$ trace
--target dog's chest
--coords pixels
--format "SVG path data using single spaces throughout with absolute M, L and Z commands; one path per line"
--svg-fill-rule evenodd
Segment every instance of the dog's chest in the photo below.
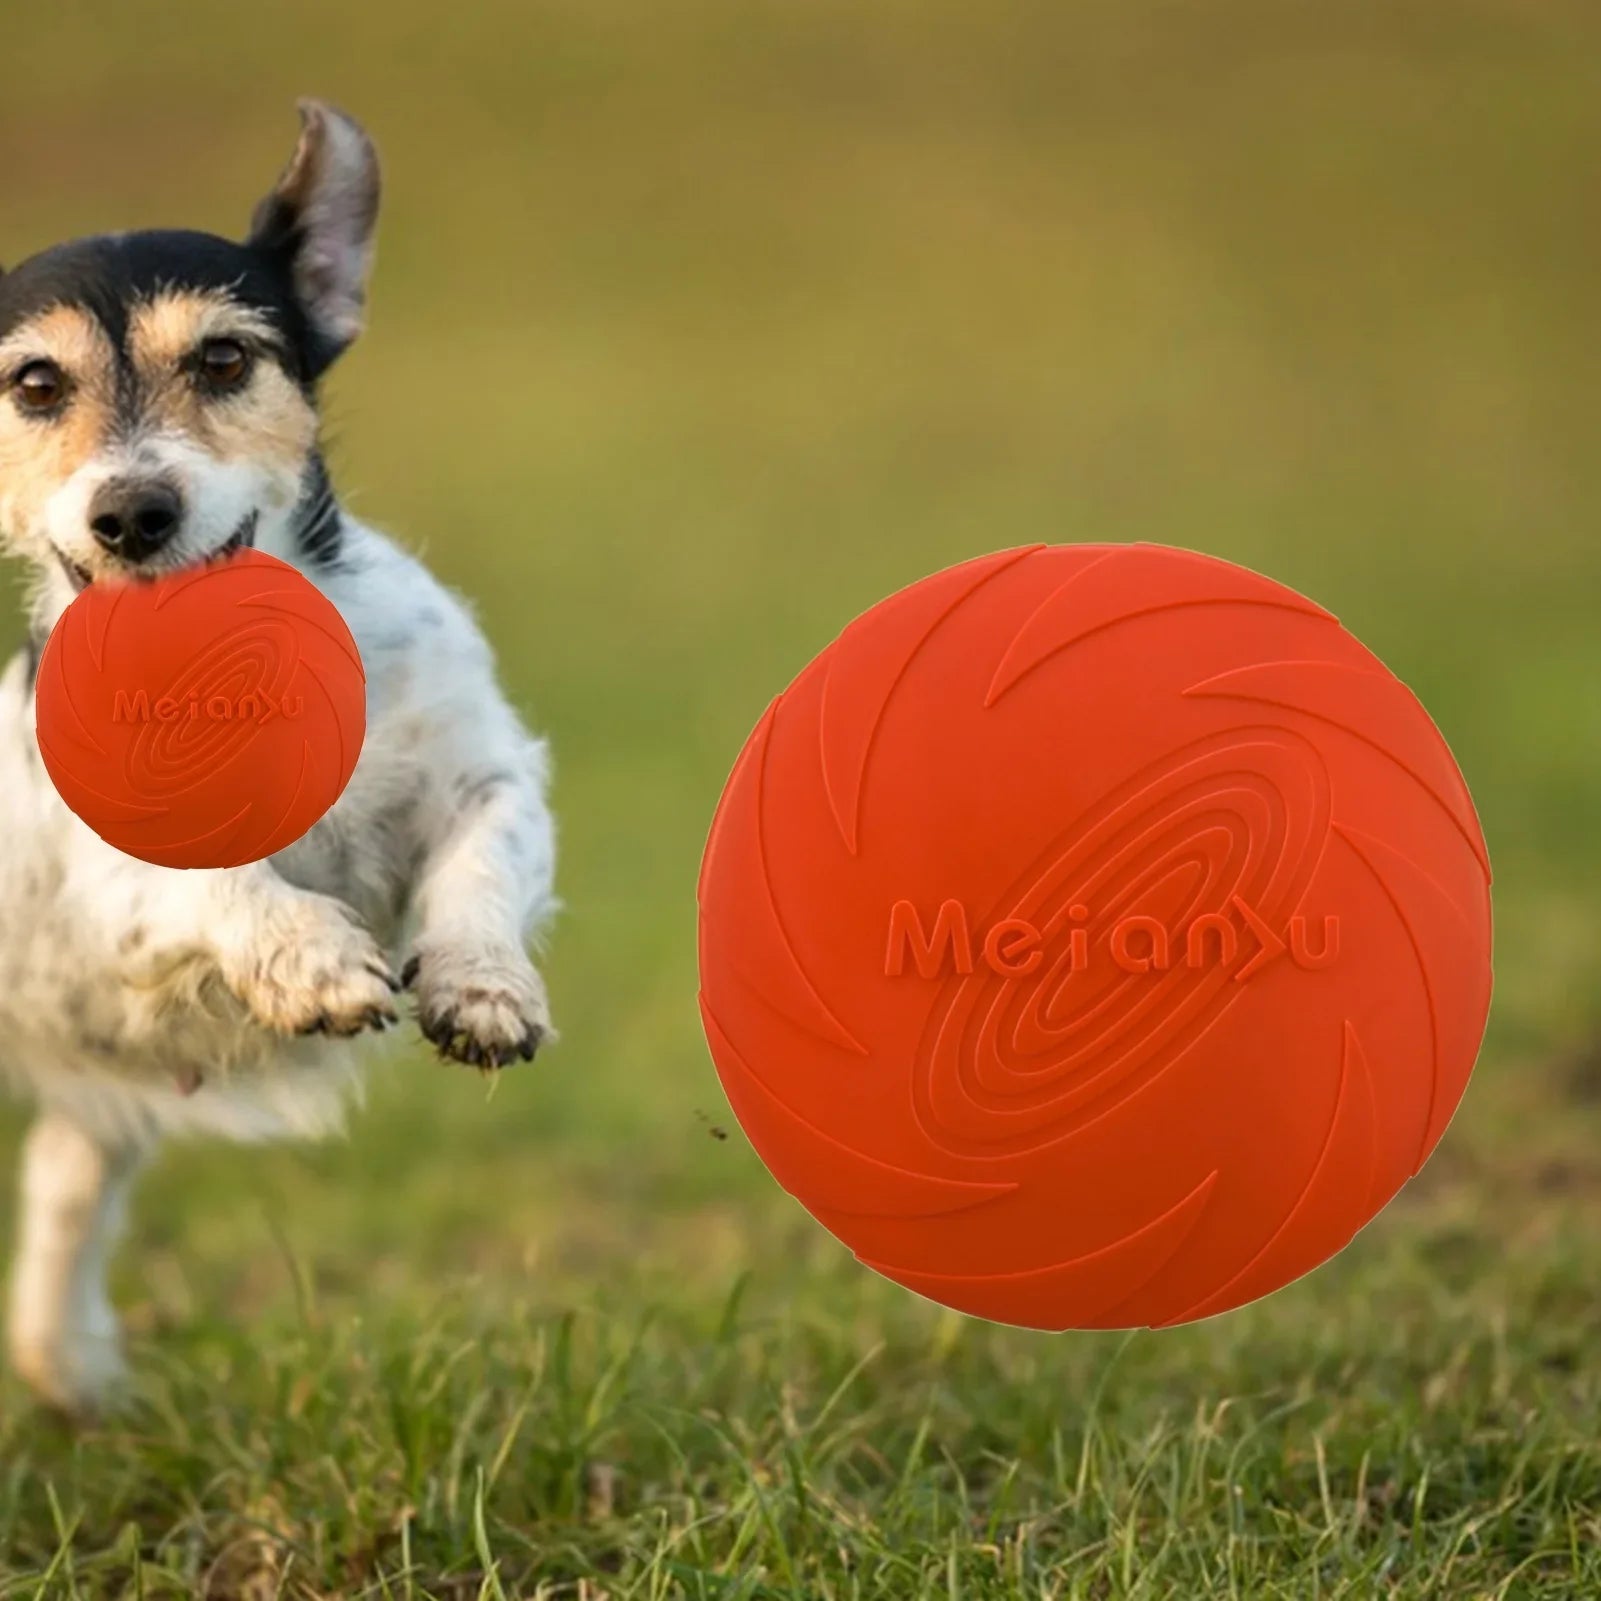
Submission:
M 367 724 L 361 754 L 348 787 L 328 813 L 291 847 L 271 858 L 276 871 L 296 886 L 335 897 L 351 907 L 385 944 L 396 941 L 428 835 L 431 815 L 430 798 L 439 781 L 432 758 L 438 741 L 427 707 L 425 664 L 420 660 L 416 633 L 404 620 L 379 622 L 365 613 L 360 601 L 337 595 L 361 651 L 367 686 Z
M 429 779 L 423 735 L 389 687 L 375 677 L 369 664 L 369 723 L 362 755 L 350 783 L 338 802 L 302 839 L 273 858 L 273 866 L 292 884 L 336 897 L 348 905 L 387 943 L 396 937 L 418 867 L 425 838 Z

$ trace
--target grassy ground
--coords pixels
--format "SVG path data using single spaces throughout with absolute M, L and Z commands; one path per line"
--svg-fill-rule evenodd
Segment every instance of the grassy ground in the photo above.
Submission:
M 401 531 L 479 602 L 516 696 L 556 742 L 568 907 L 550 961 L 563 1044 L 492 1094 L 416 1052 L 380 1082 L 352 1143 L 306 1152 L 174 1151 L 143 1194 L 118 1281 L 142 1381 L 126 1417 L 74 1435 L 0 1385 L 0 1595 L 1567 1597 L 1601 1593 L 1601 830 L 1601 459 L 1593 356 L 1601 330 L 1601 28 L 1580 0 L 1380 0 L 906 7 L 558 4 L 287 6 L 266 14 L 136 0 L 115 10 L 64 5 L 9 19 L 0 131 L 0 259 L 77 230 L 163 220 L 232 228 L 286 153 L 295 92 L 330 93 L 371 119 L 391 175 L 373 330 L 332 386 L 337 466 L 360 511 Z M 1337 1262 L 1261 1305 L 1179 1332 L 1045 1338 L 956 1319 L 872 1279 L 778 1192 L 728 1122 L 694 1019 L 693 873 L 725 766 L 769 695 L 858 608 L 940 563 L 1022 539 L 1165 539 L 1256 563 L 1322 598 L 1418 689 L 1453 742 L 1479 800 L 1498 873 L 1498 998 L 1482 1068 L 1435 1162 Z

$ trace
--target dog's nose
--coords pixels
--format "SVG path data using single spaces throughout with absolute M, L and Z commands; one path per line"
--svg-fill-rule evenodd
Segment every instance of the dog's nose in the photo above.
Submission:
M 89 525 L 99 543 L 109 552 L 130 561 L 142 561 L 161 548 L 175 534 L 183 514 L 182 500 L 173 486 L 158 480 L 114 480 L 100 487 L 89 507 Z

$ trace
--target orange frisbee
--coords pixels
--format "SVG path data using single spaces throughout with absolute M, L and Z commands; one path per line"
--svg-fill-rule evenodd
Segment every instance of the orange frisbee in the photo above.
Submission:
M 1216 1314 L 1279 1288 L 1340 1250 L 1423 1164 L 1451 1118 L 1476 1057 L 1491 994 L 1490 864 L 1470 796 L 1445 742 L 1410 691 L 1318 605 L 1254 572 L 1192 552 L 1135 545 L 1025 548 L 984 557 L 915 583 L 857 619 L 767 710 L 733 769 L 713 825 L 699 882 L 701 1005 L 714 1063 L 739 1122 L 778 1181 L 868 1266 L 934 1301 L 999 1321 L 1051 1329 L 1171 1325 Z
M 357 646 L 334 604 L 291 566 L 262 552 L 250 551 L 151 582 L 92 584 L 71 603 L 52 632 L 40 660 L 36 693 L 37 741 L 46 769 L 67 805 L 107 842 L 128 854 L 159 865 L 187 868 L 236 866 L 282 850 L 303 835 L 338 798 L 353 771 L 365 733 L 365 683 Z

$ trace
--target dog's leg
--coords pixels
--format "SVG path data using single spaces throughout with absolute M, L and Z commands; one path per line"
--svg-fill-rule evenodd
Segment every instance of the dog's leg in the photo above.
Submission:
M 43 1111 L 26 1137 L 21 1168 L 19 1224 L 10 1290 L 9 1343 L 13 1366 L 47 1402 L 73 1413 L 91 1412 L 105 1402 L 123 1373 L 118 1324 L 104 1284 L 109 1257 L 122 1221 L 126 1198 L 144 1152 L 133 1146 L 113 1147 L 100 1143 L 60 1112 Z
M 384 952 L 351 910 L 332 898 L 292 887 L 264 862 L 230 872 L 223 896 L 230 913 L 223 930 L 214 940 L 225 979 L 263 1024 L 283 1032 L 321 1032 L 346 1035 L 395 1022 L 394 997 L 397 985 Z
M 528 1060 L 552 1029 L 545 986 L 525 951 L 529 931 L 550 909 L 554 850 L 553 830 L 542 800 L 541 752 L 534 746 L 519 764 L 457 780 L 447 826 L 423 865 L 413 904 L 418 930 L 401 979 L 417 993 L 419 1027 L 444 1055 L 479 1066 L 496 1068 L 519 1056 Z
M 351 911 L 334 899 L 292 886 L 264 861 L 233 869 L 175 873 L 126 860 L 97 879 L 94 905 L 110 926 L 139 934 L 125 961 L 125 976 L 133 986 L 158 987 L 164 974 L 184 969 L 215 971 L 261 1025 L 284 1034 L 315 1032 L 346 1035 L 394 1022 L 394 981 L 384 952 Z

